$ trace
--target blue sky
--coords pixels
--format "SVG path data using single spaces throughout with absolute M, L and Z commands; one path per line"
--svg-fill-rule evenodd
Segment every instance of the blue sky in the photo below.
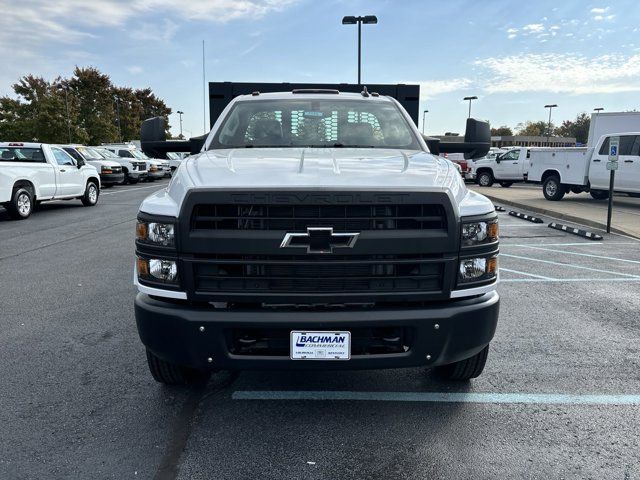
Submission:
M 493 126 L 507 125 L 513 127 L 522 121 L 546 119 L 545 103 L 558 103 L 552 115 L 557 122 L 600 106 L 609 111 L 640 109 L 640 2 L 634 0 L 581 2 L 538 1 L 511 1 L 271 0 L 192 0 L 186 3 L 169 0 L 21 0 L 0 0 L 0 54 L 4 68 L 0 69 L 0 95 L 11 94 L 11 85 L 22 75 L 33 73 L 49 79 L 70 74 L 75 65 L 96 67 L 111 76 L 115 84 L 151 88 L 174 110 L 183 110 L 185 135 L 198 135 L 203 132 L 202 91 L 202 39 L 205 43 L 206 81 L 327 82 L 356 82 L 356 26 L 342 26 L 342 15 L 376 14 L 380 23 L 363 26 L 363 83 L 421 83 L 421 109 L 427 109 L 427 132 L 433 134 L 463 130 L 468 107 L 461 97 L 474 94 L 481 98 L 473 104 L 473 116 L 489 120 Z M 177 132 L 178 116 L 171 115 L 173 130 Z

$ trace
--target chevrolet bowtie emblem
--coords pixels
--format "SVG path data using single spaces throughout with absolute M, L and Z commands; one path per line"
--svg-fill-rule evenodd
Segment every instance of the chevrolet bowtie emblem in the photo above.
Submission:
M 359 233 L 334 233 L 332 227 L 307 227 L 307 233 L 287 233 L 281 243 L 280 248 L 306 248 L 307 253 L 312 254 L 318 254 L 333 253 L 333 248 L 353 248 L 359 236 Z

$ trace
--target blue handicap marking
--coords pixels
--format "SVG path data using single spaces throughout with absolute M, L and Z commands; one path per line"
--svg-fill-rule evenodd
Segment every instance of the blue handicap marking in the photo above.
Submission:
M 612 145 L 610 149 L 610 155 L 613 156 L 617 155 L 617 146 L 613 145 Z

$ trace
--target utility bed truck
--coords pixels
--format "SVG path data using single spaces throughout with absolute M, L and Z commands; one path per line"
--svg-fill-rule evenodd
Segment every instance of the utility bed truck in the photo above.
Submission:
M 556 201 L 560 200 L 569 192 L 577 193 L 589 192 L 594 199 L 608 199 L 610 172 L 606 166 L 608 159 L 610 137 L 615 136 L 620 138 L 618 168 L 615 177 L 614 191 L 634 195 L 640 194 L 640 133 L 619 133 L 600 136 L 594 147 L 544 148 L 537 148 L 532 153 L 528 177 L 529 181 L 542 183 L 543 194 L 547 200 Z
M 100 189 L 100 175 L 94 166 L 86 164 L 82 158 L 76 160 L 59 146 L 37 143 L 4 142 L 0 144 L 0 206 L 4 206 L 13 219 L 28 219 L 37 203 L 50 200 L 61 200 L 80 199 L 85 206 L 94 206 L 98 201 Z
M 373 93 L 345 93 L 334 90 L 296 90 L 284 93 L 256 93 L 232 99 L 216 121 L 199 154 L 186 158 L 166 189 L 151 195 L 140 206 L 136 231 L 135 314 L 140 337 L 146 348 L 149 368 L 155 380 L 170 385 L 205 379 L 215 369 L 364 369 L 420 366 L 435 367 L 448 379 L 467 380 L 482 373 L 498 320 L 499 300 L 497 289 L 498 223 L 492 202 L 467 188 L 451 162 L 432 154 L 410 117 L 396 100 Z M 490 144 L 489 124 L 469 118 L 463 148 L 469 158 L 486 154 Z M 158 117 L 142 123 L 142 147 L 154 152 L 163 148 L 164 120 Z M 176 142 L 167 142 L 165 151 L 175 151 Z

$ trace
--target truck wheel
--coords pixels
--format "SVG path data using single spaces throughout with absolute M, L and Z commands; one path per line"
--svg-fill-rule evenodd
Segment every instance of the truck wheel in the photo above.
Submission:
M 203 383 L 209 379 L 211 372 L 198 370 L 173 364 L 161 359 L 147 349 L 146 353 L 149 370 L 156 381 L 167 385 L 181 385 Z
M 481 352 L 470 358 L 451 364 L 437 367 L 436 372 L 442 377 L 448 380 L 465 381 L 477 377 L 482 373 L 488 356 L 489 346 L 488 344 Z
M 478 185 L 485 187 L 490 187 L 493 185 L 494 181 L 493 175 L 489 172 L 480 172 L 482 173 L 478 174 L 477 181 Z
M 544 197 L 548 200 L 553 201 L 557 201 L 561 200 L 564 196 L 565 192 L 564 188 L 560 182 L 560 178 L 556 175 L 551 175 L 544 180 L 543 185 L 543 191 Z
M 500 182 L 500 185 L 505 188 L 508 188 L 513 185 L 513 182 Z
M 6 204 L 6 208 L 10 217 L 16 220 L 22 220 L 27 218 L 32 214 L 34 207 L 34 201 L 33 194 L 30 188 L 26 187 L 19 187 L 14 189 L 13 196 L 9 203 Z
M 608 199 L 609 195 L 609 192 L 605 190 L 592 190 L 591 189 L 590 194 L 594 199 L 599 200 L 603 200 Z
M 99 195 L 99 190 L 97 184 L 93 181 L 88 181 L 86 188 L 85 193 L 81 199 L 84 206 L 93 206 L 97 204 Z

